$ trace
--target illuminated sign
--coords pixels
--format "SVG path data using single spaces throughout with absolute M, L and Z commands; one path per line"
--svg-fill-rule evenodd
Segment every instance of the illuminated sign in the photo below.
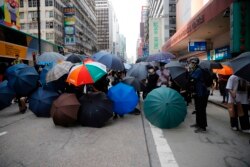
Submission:
M 207 47 L 206 46 L 206 42 L 202 41 L 200 42 L 189 42 L 188 49 L 189 52 L 200 51 L 206 51 Z

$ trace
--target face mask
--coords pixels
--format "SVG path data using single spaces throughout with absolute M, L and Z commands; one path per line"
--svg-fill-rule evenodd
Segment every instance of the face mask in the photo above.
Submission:
M 190 62 L 189 66 L 188 66 L 190 71 L 194 70 L 195 68 L 195 64 L 191 63 Z
M 149 69 L 148 71 L 149 73 L 153 73 L 155 71 L 153 69 Z

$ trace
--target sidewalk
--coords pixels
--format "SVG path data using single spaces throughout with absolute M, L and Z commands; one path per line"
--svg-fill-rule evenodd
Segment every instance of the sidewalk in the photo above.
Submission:
M 227 108 L 227 103 L 222 103 L 223 98 L 220 94 L 219 90 L 214 90 L 213 93 L 213 95 L 209 95 L 209 99 L 208 100 L 209 102 L 221 107 L 225 108 L 226 110 Z

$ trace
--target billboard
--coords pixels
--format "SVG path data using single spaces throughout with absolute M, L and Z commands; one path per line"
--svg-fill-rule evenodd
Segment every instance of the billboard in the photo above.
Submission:
M 17 29 L 20 29 L 20 25 L 19 8 L 19 0 L 0 0 L 0 24 Z
M 189 52 L 200 51 L 206 51 L 207 47 L 207 45 L 205 41 L 202 41 L 198 42 L 189 42 L 188 46 L 188 50 Z
M 75 14 L 75 8 L 73 7 L 64 7 L 63 11 L 64 15 L 64 43 L 66 46 L 69 45 L 74 45 L 76 44 L 75 31 L 75 25 L 76 21 Z
M 162 37 L 163 39 L 162 30 L 162 19 L 160 18 L 150 18 L 149 21 L 149 54 L 151 54 L 158 53 L 161 49 L 163 43 Z

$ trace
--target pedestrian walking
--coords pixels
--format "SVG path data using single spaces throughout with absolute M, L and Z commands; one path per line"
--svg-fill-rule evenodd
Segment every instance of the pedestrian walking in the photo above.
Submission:
M 189 62 L 190 78 L 190 84 L 193 85 L 193 92 L 195 100 L 196 118 L 196 123 L 190 126 L 196 128 L 194 131 L 195 133 L 206 132 L 207 123 L 207 119 L 206 110 L 208 99 L 209 94 L 209 90 L 206 85 L 205 82 L 205 77 L 206 77 L 202 70 L 199 66 L 199 58 L 195 57 L 191 57 L 193 58 L 190 58 L 188 64 Z
M 223 98 L 222 103 L 228 103 L 228 92 L 226 88 L 227 83 L 228 79 L 230 76 L 231 75 L 224 75 L 218 74 L 219 89 L 220 93 L 220 94 Z
M 228 80 L 226 87 L 229 93 L 228 106 L 228 110 L 230 118 L 230 123 L 232 130 L 236 130 L 235 131 L 239 130 L 238 121 L 239 118 L 240 125 L 242 132 L 246 133 L 250 133 L 250 126 L 248 112 L 248 104 L 249 104 L 248 100 L 247 83 L 248 85 L 247 81 L 235 75 L 231 75 Z

